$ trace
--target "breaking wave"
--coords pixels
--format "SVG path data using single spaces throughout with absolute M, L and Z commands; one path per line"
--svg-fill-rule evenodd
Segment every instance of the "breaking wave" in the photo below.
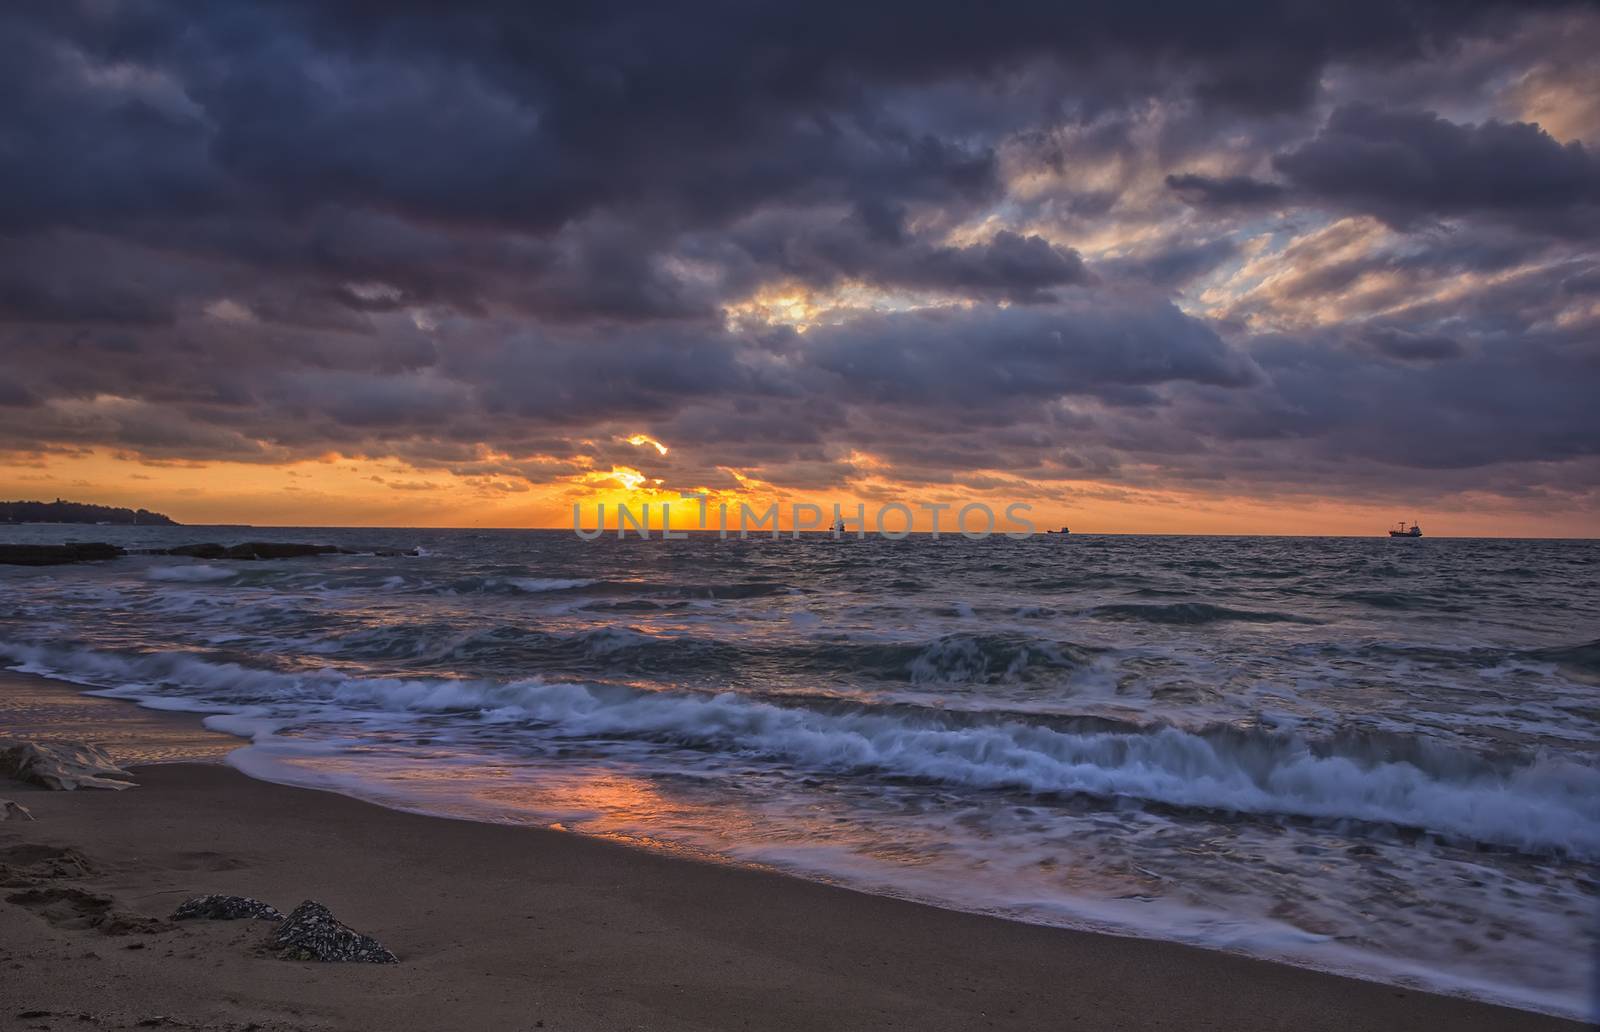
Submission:
M 1529 658 L 1549 662 L 1579 670 L 1589 674 L 1600 674 L 1600 638 L 1586 643 L 1572 646 L 1532 650 L 1524 654 Z
M 858 673 L 889 681 L 907 681 L 924 685 L 1017 683 L 1081 668 L 1091 660 L 1093 651 L 1083 646 L 1013 634 L 950 635 L 926 642 L 896 643 L 819 643 L 806 646 L 800 659 L 815 669 Z
M 186 583 L 206 583 L 232 579 L 238 575 L 238 571 L 230 567 L 207 563 L 173 566 L 159 566 L 150 568 L 145 574 L 148 579 L 154 581 Z
M 602 582 L 594 579 L 522 576 L 518 575 L 496 575 L 494 576 L 465 578 L 451 582 L 442 590 L 457 594 L 483 593 L 488 594 L 542 594 L 551 592 L 570 591 L 594 586 Z
M 431 678 L 354 677 L 329 669 L 298 672 L 261 670 L 178 652 L 131 654 L 0 642 L 21 669 L 117 690 L 118 695 L 159 705 L 217 709 L 264 708 L 288 721 L 331 710 L 344 720 L 424 714 L 466 731 L 486 717 L 536 739 L 633 741 L 816 772 L 915 780 L 1046 797 L 1066 795 L 1275 818 L 1391 825 L 1531 854 L 1600 858 L 1600 768 L 1539 752 L 1496 758 L 1416 740 L 1403 745 L 1377 735 L 1352 733 L 1321 741 L 1290 734 L 1226 727 L 1194 731 L 1165 726 L 1115 728 L 1009 714 L 954 714 L 926 707 L 817 700 L 777 702 L 744 695 L 526 679 L 502 681 Z

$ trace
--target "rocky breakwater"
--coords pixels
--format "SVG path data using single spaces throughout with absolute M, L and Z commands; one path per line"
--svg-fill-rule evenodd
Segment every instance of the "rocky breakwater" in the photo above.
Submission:
M 32 566 L 41 566 L 114 559 L 125 554 L 120 547 L 105 543 L 69 543 L 60 545 L 0 544 L 0 564 Z
M 58 545 L 10 544 L 0 543 L 0 565 L 44 566 L 115 559 L 129 554 L 178 556 L 210 560 L 260 561 L 336 555 L 414 556 L 418 550 L 380 547 L 351 548 L 322 544 L 287 542 L 248 542 L 232 545 L 201 543 L 177 546 L 172 548 L 131 550 L 107 543 L 74 543 Z

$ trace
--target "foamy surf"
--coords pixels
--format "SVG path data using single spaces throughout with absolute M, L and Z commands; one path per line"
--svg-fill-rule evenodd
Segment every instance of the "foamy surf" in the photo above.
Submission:
M 933 710 L 827 702 L 828 709 L 755 700 L 733 693 L 696 693 L 522 679 L 513 681 L 351 677 L 331 669 L 286 673 L 212 663 L 184 653 L 155 653 L 137 657 L 0 642 L 0 652 L 21 661 L 19 669 L 113 689 L 122 697 L 168 708 L 179 703 L 170 692 L 195 693 L 191 705 L 223 710 L 231 706 L 266 707 L 291 721 L 314 705 L 337 708 L 325 716 L 341 723 L 404 714 L 527 723 L 528 733 L 576 740 L 652 742 L 745 761 L 758 757 L 806 772 L 879 775 L 1034 796 L 1057 794 L 1257 816 L 1390 825 L 1528 853 L 1600 858 L 1600 768 L 1539 753 L 1489 763 L 1471 754 L 1425 745 L 1406 758 L 1395 758 L 1393 745 L 1366 740 L 1319 743 L 1300 736 L 1222 728 L 1202 734 L 1159 725 L 1132 731 L 1074 731 L 1012 719 L 976 721 Z
M 416 557 L 339 556 L 315 563 L 191 564 L 153 557 L 27 576 L 0 598 L 0 652 L 19 665 L 146 705 L 185 710 L 246 741 L 231 761 L 255 776 L 343 791 L 397 807 L 489 820 L 546 824 L 1008 917 L 1183 941 L 1576 1015 L 1585 991 L 1600 846 L 1593 629 L 1600 616 L 1573 555 L 1518 542 L 1452 558 L 1448 581 L 1416 551 L 1367 557 L 1362 542 L 1080 541 L 1044 552 L 1023 543 L 690 544 L 617 550 L 545 536 L 440 533 Z M 1535 571 L 1506 599 L 1466 590 L 1476 564 Z
M 234 578 L 238 571 L 230 567 L 214 563 L 197 563 L 188 565 L 151 567 L 146 574 L 149 580 L 184 583 L 202 583 L 222 581 Z

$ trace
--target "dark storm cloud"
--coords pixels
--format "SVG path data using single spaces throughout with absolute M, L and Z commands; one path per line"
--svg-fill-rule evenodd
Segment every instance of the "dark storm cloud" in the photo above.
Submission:
M 1228 207 L 1265 205 L 1279 203 L 1285 199 L 1286 191 L 1283 185 L 1259 180 L 1248 176 L 1210 177 L 1193 173 L 1167 175 L 1166 185 L 1187 202 L 1196 206 Z
M 1547 235 L 1589 237 L 1600 231 L 1600 158 L 1580 141 L 1560 142 L 1538 125 L 1522 122 L 1456 123 L 1429 111 L 1388 108 L 1362 102 L 1336 108 L 1312 138 L 1271 156 L 1281 183 L 1245 175 L 1215 177 L 1192 172 L 1169 174 L 1164 182 L 1189 206 L 1214 210 L 1280 208 L 1294 203 L 1373 215 L 1396 229 L 1411 230 L 1448 218 L 1476 217 Z
M 824 288 L 845 279 L 878 284 L 886 287 L 947 292 L 1024 301 L 1046 300 L 1051 289 L 1089 282 L 1092 278 L 1077 252 L 1051 244 L 1038 236 L 999 231 L 988 241 L 962 246 L 934 245 L 907 232 L 899 215 L 870 207 L 843 219 L 827 220 L 787 213 L 760 217 L 734 228 L 726 235 L 736 254 L 726 261 L 729 268 L 752 284 L 775 277 Z
M 1315 139 L 1274 159 L 1274 166 L 1297 188 L 1313 198 L 1370 213 L 1401 229 L 1422 220 L 1457 215 L 1484 214 L 1551 231 L 1590 234 L 1600 228 L 1600 160 L 1577 141 L 1562 145 L 1534 124 L 1489 121 L 1474 125 L 1456 124 L 1430 112 L 1390 111 L 1363 104 L 1336 109 Z
M 0 405 L 18 407 L 37 405 L 38 399 L 19 383 L 9 380 L 0 380 Z
M 45 234 L 14 240 L 0 250 L 0 322 L 33 323 L 171 324 L 175 318 L 171 286 L 160 283 L 149 265 L 140 266 L 115 246 L 89 247 L 72 235 Z
M 1250 359 L 1228 347 L 1212 330 L 1163 302 L 1143 299 L 1133 304 L 1086 302 L 1039 308 L 1013 308 L 990 312 L 937 311 L 862 318 L 842 327 L 817 330 L 809 334 L 803 350 L 808 365 L 838 378 L 829 395 L 871 402 L 953 410 L 964 408 L 988 409 L 1074 395 L 1097 395 L 1106 399 L 1147 398 L 1136 389 L 1180 381 L 1241 388 L 1258 377 Z
M 1498 4 L 1231 5 L 1224 13 L 1186 6 L 1155 16 L 1128 4 L 1020 4 L 998 13 L 956 3 L 677 6 L 605 3 L 566 11 L 514 3 L 368 5 L 355 3 L 183 5 L 131 0 L 119 4 L 65 3 L 9 13 L 6 22 L 7 151 L 28 159 L 8 179 L 6 217 L 27 224 L 251 207 L 293 213 L 337 203 L 543 232 L 603 207 L 625 206 L 639 218 L 718 222 L 765 203 L 877 198 L 947 200 L 992 188 L 991 140 L 941 137 L 938 113 L 903 105 L 893 119 L 872 103 L 873 90 L 995 75 L 1030 62 L 1144 67 L 1146 88 L 1178 79 L 1208 103 L 1276 110 L 1305 104 L 1327 61 L 1407 58 L 1492 20 Z M 106 81 L 103 68 L 122 69 L 131 82 Z
M 178 439 L 168 428 L 186 421 L 239 433 L 244 457 L 300 446 L 315 453 L 353 443 L 367 447 L 371 433 L 409 428 L 451 440 L 536 425 L 563 427 L 667 421 L 695 405 L 747 406 L 748 424 L 774 440 L 816 438 L 815 426 L 787 435 L 773 408 L 795 404 L 806 413 L 795 426 L 850 412 L 869 417 L 876 406 L 905 407 L 946 432 L 958 409 L 980 424 L 1005 424 L 1016 409 L 1078 394 L 1116 403 L 1154 404 L 1149 388 L 1184 382 L 1237 387 L 1256 381 L 1254 365 L 1204 325 L 1153 294 L 1107 300 L 1084 294 L 1060 304 L 911 312 L 865 318 L 810 332 L 731 333 L 712 325 L 556 330 L 533 334 L 462 319 L 439 327 L 436 345 L 412 330 L 420 348 L 407 357 L 401 323 L 391 316 L 376 334 L 293 332 L 294 349 L 284 348 L 284 331 L 268 324 L 207 322 L 181 329 L 182 352 L 154 330 L 129 338 L 127 348 L 103 348 L 101 337 L 71 338 L 48 326 L 9 339 L 14 353 L 54 371 L 33 381 L 70 405 L 7 428 L 10 434 L 40 442 L 65 429 L 73 441 L 109 426 L 146 444 Z M 722 418 L 715 429 L 680 428 L 676 441 L 729 433 Z M 211 456 L 230 439 L 199 432 Z M 208 333 L 230 344 L 224 352 L 205 345 Z M 50 362 L 71 352 L 93 361 Z M 103 395 L 131 400 L 104 404 Z
M 1000 11 L 954 2 L 780 5 L 267 2 L 185 5 L 160 0 L 66 1 L 0 10 L 0 448 L 116 447 L 149 457 L 277 461 L 343 450 L 461 472 L 547 479 L 576 472 L 578 457 L 701 482 L 726 465 L 799 487 L 840 484 L 855 449 L 881 456 L 901 479 L 928 484 L 994 482 L 999 474 L 1268 483 L 1321 476 L 1328 492 L 1394 467 L 1443 471 L 1591 457 L 1597 428 L 1574 405 L 1578 386 L 1594 383 L 1595 156 L 1530 124 L 1345 103 L 1324 84 L 1355 81 L 1368 99 L 1387 81 L 1455 83 L 1393 95 L 1430 101 L 1513 79 L 1553 84 L 1520 3 L 1184 4 L 1157 13 L 1125 2 L 1015 4 Z M 1314 235 L 1320 220 L 1365 213 L 1405 238 L 1376 246 L 1354 234 L 1300 250 L 1257 291 L 1198 304 L 1193 293 L 1259 253 L 1265 234 Z M 801 331 L 724 317 L 726 306 L 797 284 L 840 306 Z M 1305 309 L 1340 308 L 1345 323 L 1284 331 Z M 666 457 L 618 441 L 642 429 L 673 445 Z M 933 310 L 881 311 L 910 295 L 941 302 Z M 856 309 L 828 294 L 851 290 L 882 297 Z M 1467 292 L 1441 289 L 1451 277 L 1484 281 Z
M 31 23 L 25 12 L 13 9 L 0 16 L 0 151 L 0 231 L 13 232 L 108 222 L 123 223 L 149 213 L 187 215 L 218 205 L 226 181 L 219 177 L 207 148 L 211 134 L 202 111 L 185 94 L 182 85 L 160 71 L 143 76 L 131 69 L 95 69 L 72 44 L 70 37 Z
M 1451 337 L 1438 334 L 1420 333 L 1379 326 L 1369 329 L 1364 335 L 1364 342 L 1380 353 L 1391 358 L 1408 361 L 1439 361 L 1458 358 L 1465 354 L 1462 345 Z
M 1378 463 L 1435 471 L 1469 471 L 1500 463 L 1591 458 L 1600 454 L 1600 418 L 1590 400 L 1595 357 L 1573 354 L 1561 339 L 1548 337 L 1484 342 L 1476 356 L 1435 364 L 1375 364 L 1355 351 L 1327 346 L 1325 341 L 1286 338 L 1262 344 L 1255 353 L 1274 390 L 1251 399 L 1229 398 L 1224 408 L 1208 410 L 1209 431 L 1225 440 L 1293 442 L 1309 457 L 1345 464 Z
M 1162 240 L 1158 246 L 1137 254 L 1101 262 L 1097 269 L 1110 281 L 1128 280 L 1170 289 L 1182 286 L 1239 256 L 1239 244 L 1227 236 L 1198 241 L 1174 239 Z

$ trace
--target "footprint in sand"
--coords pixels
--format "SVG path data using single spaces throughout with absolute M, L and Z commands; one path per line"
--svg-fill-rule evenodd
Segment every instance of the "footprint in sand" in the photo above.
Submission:
M 211 851 L 187 851 L 174 854 L 166 865 L 174 870 L 216 872 L 231 871 L 250 866 L 248 862 L 222 853 Z
M 96 931 L 106 935 L 122 935 L 161 932 L 171 928 L 166 922 L 137 914 L 120 907 L 114 897 L 73 887 L 49 887 L 29 889 L 6 896 L 6 901 L 32 911 L 52 926 L 69 930 Z
M 71 847 L 29 843 L 0 848 L 0 887 L 13 888 L 31 887 L 41 880 L 81 877 L 94 873 L 94 866 L 84 854 Z

